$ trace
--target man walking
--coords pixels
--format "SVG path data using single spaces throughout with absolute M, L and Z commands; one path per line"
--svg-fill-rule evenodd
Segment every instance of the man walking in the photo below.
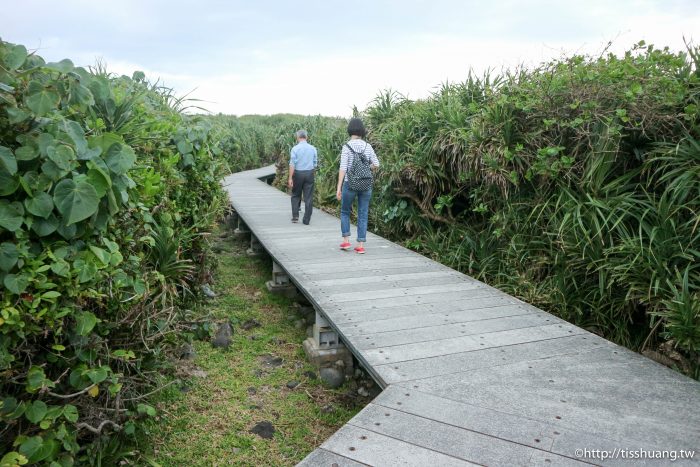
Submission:
M 307 142 L 307 133 L 304 129 L 296 132 L 298 144 L 291 149 L 288 185 L 292 190 L 291 202 L 292 210 L 292 222 L 298 222 L 299 209 L 301 203 L 302 191 L 305 204 L 304 212 L 303 223 L 308 226 L 313 209 L 312 205 L 313 199 L 314 177 L 314 172 L 318 165 L 316 148 Z

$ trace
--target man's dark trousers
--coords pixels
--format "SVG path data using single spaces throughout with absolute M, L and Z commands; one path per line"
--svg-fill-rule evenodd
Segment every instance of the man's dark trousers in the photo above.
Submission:
M 313 200 L 314 180 L 314 170 L 295 170 L 293 176 L 293 183 L 291 200 L 292 212 L 292 218 L 297 220 L 299 213 L 299 209 L 301 201 L 302 193 L 305 205 L 303 221 L 304 225 L 309 223 L 313 208 L 312 204 Z

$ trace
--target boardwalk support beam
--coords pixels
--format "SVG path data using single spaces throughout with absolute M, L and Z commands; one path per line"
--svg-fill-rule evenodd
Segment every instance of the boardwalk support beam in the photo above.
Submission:
M 339 341 L 339 337 L 337 333 L 330 325 L 328 321 L 317 309 L 315 312 L 315 323 L 313 326 L 313 337 L 316 346 L 320 349 L 332 349 L 340 347 L 342 345 Z
M 353 374 L 353 363 L 352 354 L 340 340 L 338 333 L 332 328 L 325 316 L 316 309 L 315 312 L 316 320 L 313 326 L 313 336 L 306 339 L 303 344 L 304 350 L 310 362 L 319 368 L 333 366 L 338 366 L 338 361 L 343 361 L 342 367 L 346 374 L 350 376 Z
M 255 235 L 251 233 L 250 248 L 247 249 L 246 254 L 250 257 L 257 257 L 263 254 L 264 250 L 263 246 Z
M 242 238 L 250 234 L 250 230 L 247 225 L 242 219 L 239 215 L 238 218 L 238 226 L 234 231 L 234 236 L 240 238 Z
M 294 284 L 290 280 L 286 272 L 276 261 L 273 261 L 272 279 L 266 283 L 267 288 L 270 292 L 292 298 L 297 295 L 297 290 Z
M 239 216 L 236 210 L 232 208 L 226 217 L 225 220 L 227 228 L 234 230 L 238 227 Z

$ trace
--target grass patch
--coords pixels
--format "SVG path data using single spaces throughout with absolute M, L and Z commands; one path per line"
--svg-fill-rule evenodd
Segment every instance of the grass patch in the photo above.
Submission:
M 232 345 L 226 350 L 215 348 L 207 341 L 192 342 L 197 355 L 193 360 L 177 362 L 177 373 L 182 380 L 152 398 L 150 402 L 158 409 L 158 415 L 147 427 L 142 441 L 149 460 L 163 466 L 224 465 L 295 465 L 359 411 L 367 401 L 356 396 L 356 391 L 346 387 L 330 391 L 307 373 L 318 373 L 306 360 L 301 344 L 306 337 L 306 329 L 295 326 L 295 322 L 302 318 L 295 313 L 299 306 L 293 300 L 273 295 L 266 290 L 265 283 L 271 276 L 271 261 L 267 258 L 256 259 L 245 256 L 246 244 L 219 233 L 214 246 L 221 251 L 217 279 L 213 287 L 219 295 L 198 313 L 200 318 L 220 322 L 231 319 L 235 324 Z M 270 421 L 276 429 L 273 438 L 268 440 L 249 432 L 253 426 L 262 421 Z M 265 356 L 281 357 L 284 361 L 280 366 L 265 365 Z M 249 320 L 257 320 L 261 325 L 244 331 L 239 325 Z M 299 386 L 290 390 L 286 384 L 291 381 L 299 381 Z

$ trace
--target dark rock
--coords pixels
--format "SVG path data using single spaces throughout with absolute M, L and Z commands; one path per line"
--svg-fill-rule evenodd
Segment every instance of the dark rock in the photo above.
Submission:
M 371 398 L 376 398 L 382 392 L 381 388 L 377 385 L 372 385 L 368 390 L 370 399 Z
M 251 433 L 256 434 L 262 438 L 267 439 L 272 439 L 275 431 L 275 429 L 271 422 L 267 421 L 263 421 L 257 423 L 250 431 Z
M 247 330 L 261 326 L 261 324 L 258 320 L 254 319 L 251 319 L 247 320 L 243 323 L 240 326 L 241 329 Z
M 228 348 L 232 342 L 232 338 L 233 330 L 230 323 L 226 322 L 221 324 L 218 328 L 215 336 L 211 344 L 215 347 L 224 348 Z
M 335 389 L 341 387 L 345 381 L 344 373 L 341 369 L 333 367 L 328 368 L 321 368 L 319 372 L 320 378 L 323 383 L 330 388 Z
M 292 389 L 296 388 L 300 383 L 299 381 L 289 381 L 286 385 L 287 388 Z
M 250 395 L 254 395 L 258 392 L 257 391 L 255 387 L 248 387 L 247 390 L 248 394 Z
M 312 307 L 312 305 L 304 295 L 300 295 L 297 299 L 298 304 L 303 308 L 304 307 Z
M 178 357 L 183 360 L 191 360 L 195 358 L 196 356 L 196 352 L 191 344 L 185 344 L 179 348 L 178 351 Z
M 269 341 L 273 344 L 279 346 L 286 344 L 286 342 L 285 340 L 278 337 L 274 337 Z
M 210 288 L 209 284 L 204 284 L 200 287 L 204 295 L 208 298 L 216 298 L 218 295 Z
M 284 361 L 281 357 L 270 355 L 265 355 L 259 358 L 263 366 L 269 368 L 274 368 L 278 367 L 282 365 Z
M 305 328 L 306 324 L 307 323 L 303 320 L 298 320 L 296 321 L 295 321 L 294 325 L 296 329 L 301 329 Z
M 299 311 L 299 316 L 305 320 L 307 324 L 311 324 L 315 323 L 316 315 L 315 311 L 313 307 L 302 307 Z
M 306 331 L 307 337 L 313 337 L 313 326 L 308 326 Z
M 313 371 L 307 371 L 303 373 L 308 379 L 312 380 L 316 380 L 317 378 L 317 376 L 315 372 Z
M 325 413 L 331 413 L 335 411 L 335 409 L 334 405 L 330 404 L 327 404 L 321 408 L 321 411 Z
M 181 393 L 187 393 L 191 391 L 191 387 L 187 386 L 181 386 L 179 389 Z

